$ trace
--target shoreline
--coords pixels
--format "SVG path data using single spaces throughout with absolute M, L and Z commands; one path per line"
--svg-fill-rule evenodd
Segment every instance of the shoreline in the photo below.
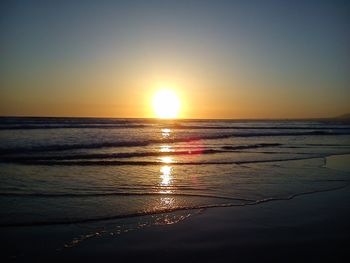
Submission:
M 346 172 L 350 172 L 350 154 L 333 154 L 331 155 L 324 158 L 326 158 L 326 162 L 325 167 L 331 169 L 338 170 Z
M 239 262 L 251 262 L 276 260 L 280 262 L 308 261 L 315 262 L 330 262 L 341 259 L 346 262 L 345 258 L 350 259 L 346 252 L 347 245 L 350 241 L 350 214 L 346 202 L 350 197 L 350 188 L 346 187 L 342 189 L 326 192 L 321 192 L 306 196 L 299 196 L 294 199 L 263 203 L 257 206 L 214 208 L 205 211 L 173 225 L 154 226 L 120 236 L 118 239 L 108 238 L 102 238 L 97 241 L 89 240 L 79 246 L 76 250 L 66 251 L 66 256 L 80 260 L 82 255 L 91 260 L 118 258 L 126 260 L 141 260 L 148 257 L 154 261 L 185 261 L 189 259 L 200 262 L 226 262 L 232 260 Z
M 87 238 L 78 245 L 58 250 L 63 244 L 73 236 L 80 236 L 83 227 L 89 228 L 89 225 L 61 225 L 37 227 L 25 227 L 1 229 L 1 245 L 5 252 L 7 260 L 14 262 L 48 260 L 56 262 L 68 261 L 87 262 L 105 261 L 109 260 L 157 262 L 161 261 L 172 262 L 182 261 L 189 262 L 252 262 L 261 261 L 292 262 L 296 261 L 321 262 L 346 261 L 350 259 L 346 251 L 347 245 L 350 241 L 350 211 L 347 203 L 350 198 L 350 188 L 348 184 L 337 191 L 336 189 L 295 196 L 286 200 L 274 200 L 274 202 L 262 202 L 256 205 L 221 207 L 199 210 L 188 210 L 194 214 L 172 224 L 154 225 L 149 226 L 117 236 L 103 235 L 96 235 L 91 238 Z M 348 173 L 350 154 L 326 156 L 326 169 L 343 169 Z M 113 225 L 114 220 L 103 222 L 107 225 Z M 152 214 L 144 217 L 152 218 Z
M 152 261 L 185 261 L 189 259 L 200 262 L 226 262 L 234 259 L 238 262 L 251 262 L 276 260 L 280 262 L 292 261 L 331 262 L 336 259 L 340 260 L 350 256 L 345 253 L 350 239 L 350 228 L 349 224 L 350 216 L 346 202 L 350 197 L 350 189 L 347 187 L 342 189 L 328 192 L 320 192 L 313 195 L 302 196 L 286 201 L 280 201 L 264 203 L 257 206 L 216 208 L 208 209 L 201 213 L 173 225 L 153 226 L 113 238 L 108 237 L 95 240 L 88 240 L 72 250 L 63 251 L 62 258 L 73 258 L 78 261 L 106 259 L 140 260 L 148 258 Z M 284 257 L 292 253 L 288 259 Z
M 285 197 L 275 198 L 271 198 L 256 200 L 246 200 L 237 198 L 221 197 L 219 198 L 226 198 L 229 200 L 247 201 L 246 203 L 234 204 L 230 203 L 224 204 L 207 205 L 192 207 L 179 207 L 161 211 L 143 212 L 118 216 L 114 216 L 103 218 L 95 218 L 83 220 L 61 221 L 42 222 L 30 223 L 1 225 L 0 227 L 30 227 L 53 226 L 77 224 L 86 224 L 113 221 L 117 220 L 153 216 L 170 214 L 172 213 L 192 211 L 219 208 L 242 207 L 259 205 L 263 203 L 279 201 L 287 201 L 295 198 L 301 196 L 339 190 L 349 186 L 350 180 L 347 185 L 343 185 L 337 187 L 305 192 L 296 193 Z M 322 157 L 311 157 L 299 159 L 273 160 L 263 161 L 268 163 L 271 162 L 296 161 L 300 160 L 325 159 L 325 168 L 348 172 L 350 169 L 350 154 L 338 153 L 340 154 L 332 154 Z M 210 195 L 205 197 L 211 197 Z

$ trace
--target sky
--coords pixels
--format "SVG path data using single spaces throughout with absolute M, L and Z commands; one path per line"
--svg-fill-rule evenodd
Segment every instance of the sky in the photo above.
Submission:
M 160 88 L 169 88 L 176 92 L 181 101 L 180 118 L 310 118 L 329 117 L 350 113 L 350 51 L 350 1 L 288 1 L 284 0 L 228 1 L 219 0 L 135 1 L 29 1 L 1 1 L 0 8 L 0 116 L 49 116 L 132 117 L 154 117 L 151 104 L 153 94 Z

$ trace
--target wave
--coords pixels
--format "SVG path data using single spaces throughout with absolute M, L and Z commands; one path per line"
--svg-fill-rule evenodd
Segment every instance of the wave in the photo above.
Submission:
M 236 130 L 350 130 L 350 126 L 345 127 L 335 126 L 212 126 L 208 125 L 208 126 L 186 125 L 174 125 L 176 126 L 171 126 L 167 128 L 178 130 L 185 129 L 204 129 L 225 130 L 231 130 L 229 129 Z
M 107 124 L 109 125 L 94 124 L 90 124 L 84 125 L 80 124 L 66 125 L 50 125 L 44 124 L 46 125 L 9 125 L 3 126 L 5 125 L 0 125 L 0 130 L 25 130 L 46 129 L 112 129 L 141 128 L 149 127 L 149 125 L 139 124 L 126 124 L 122 125 L 122 124 L 117 125 Z
M 50 117 L 0 117 L 0 130 L 34 129 L 64 129 L 79 128 L 84 129 L 86 128 L 101 129 L 155 127 L 160 128 L 181 129 L 209 129 L 228 130 L 232 129 L 245 130 L 255 130 L 257 129 L 272 130 L 339 130 L 350 129 L 350 126 L 345 124 L 342 122 L 334 122 L 326 121 L 295 123 L 292 121 L 279 121 L 249 120 L 187 120 L 183 119 L 175 120 L 140 119 L 127 119 L 105 118 L 82 118 Z
M 233 150 L 240 150 L 251 149 L 267 147 L 273 147 L 282 146 L 282 144 L 278 143 L 263 143 L 259 144 L 248 145 L 232 146 L 225 146 L 221 147 L 224 149 Z
M 245 201 L 254 201 L 251 199 L 237 198 L 225 196 L 212 195 L 204 194 L 168 193 L 150 192 L 122 192 L 88 193 L 14 193 L 8 192 L 10 193 L 0 193 L 0 196 L 9 197 L 22 197 L 55 198 L 79 198 L 94 197 L 117 196 L 155 196 L 170 197 L 174 196 L 187 197 L 200 197 L 205 198 L 222 199 L 226 200 Z
M 67 160 L 59 161 L 44 160 L 30 161 L 24 160 L 18 162 L 27 165 L 43 165 L 54 166 L 58 165 L 63 166 L 132 166 L 146 166 L 163 165 L 166 163 L 159 161 L 123 161 L 111 160 L 83 161 L 65 161 Z M 304 160 L 316 158 L 323 158 L 327 155 L 313 154 L 304 154 L 309 156 L 302 157 L 288 158 L 284 158 L 261 160 L 250 160 L 228 161 L 229 162 L 221 161 L 195 162 L 177 162 L 167 163 L 168 165 L 175 166 L 180 166 L 189 165 L 193 166 L 202 165 L 230 165 L 234 164 L 239 165 L 246 164 L 263 163 L 278 162 L 298 160 Z
M 136 123 L 129 121 L 120 121 L 118 122 L 112 122 L 108 123 L 100 122 L 57 122 L 45 122 L 41 123 L 35 122 L 18 123 L 0 124 L 0 130 L 22 130 L 45 129 L 109 129 L 132 128 L 143 128 L 150 127 L 163 128 L 167 128 L 175 130 L 349 130 L 350 126 L 277 126 L 279 125 L 271 126 L 224 126 L 202 125 L 190 125 L 174 124 L 166 125 L 159 123 Z
M 90 223 L 113 220 L 125 218 L 129 218 L 161 214 L 174 212 L 179 211 L 193 210 L 226 207 L 241 207 L 248 206 L 257 205 L 269 202 L 278 201 L 287 201 L 295 198 L 300 196 L 332 191 L 339 190 L 349 186 L 350 185 L 348 182 L 347 184 L 337 187 L 318 190 L 297 193 L 284 197 L 273 197 L 262 199 L 250 201 L 243 203 L 232 203 L 214 204 L 191 206 L 181 206 L 169 208 L 162 209 L 154 211 L 145 211 L 126 214 L 86 218 L 67 219 L 57 220 L 38 221 L 26 222 L 15 222 L 1 223 L 0 227 L 25 227 L 56 225 L 66 225 L 73 224 Z
M 260 144 L 245 145 L 235 146 L 224 146 L 220 148 L 224 150 L 212 149 L 197 149 L 189 148 L 188 150 L 184 151 L 160 152 L 156 151 L 150 152 L 138 152 L 116 153 L 90 154 L 83 154 L 51 155 L 38 155 L 16 156 L 2 157 L 2 161 L 16 162 L 27 161 L 50 160 L 77 160 L 100 159 L 107 159 L 116 158 L 121 159 L 125 158 L 142 157 L 150 157 L 157 156 L 155 157 L 166 156 L 188 155 L 207 154 L 211 154 L 231 152 L 236 152 L 240 150 L 261 148 L 266 147 L 276 147 L 282 145 L 278 143 L 262 143 Z
M 47 125 L 51 124 L 53 125 L 76 124 L 119 124 L 142 123 L 150 123 L 150 120 L 146 119 L 130 118 L 125 119 L 121 118 L 101 118 L 79 117 L 5 117 L 1 116 L 0 119 L 0 125 Z
M 114 148 L 123 147 L 133 147 L 146 146 L 150 144 L 150 141 L 129 141 L 125 142 L 105 142 L 86 144 L 59 144 L 40 146 L 26 147 L 4 148 L 0 148 L 0 155 L 16 153 L 36 152 L 57 151 L 61 151 L 81 149 L 94 149 L 116 147 Z
M 103 142 L 80 144 L 57 144 L 40 146 L 26 147 L 4 148 L 0 148 L 0 155 L 10 154 L 15 153 L 38 152 L 55 151 L 61 151 L 81 149 L 92 149 L 107 148 L 130 147 L 136 147 L 152 145 L 152 144 L 169 143 L 190 142 L 202 140 L 213 140 L 229 138 L 236 137 L 270 137 L 293 136 L 329 136 L 346 135 L 350 135 L 350 131 L 345 132 L 323 131 L 312 131 L 308 132 L 275 132 L 271 133 L 267 132 L 245 133 L 234 133 L 214 135 L 210 135 L 198 137 L 180 138 L 157 139 L 140 141 L 132 141 L 110 142 Z
M 66 155 L 44 156 L 45 155 L 39 156 L 17 156 L 3 157 L 2 160 L 11 161 L 25 161 L 46 160 L 76 160 L 99 159 L 107 159 L 116 158 L 120 159 L 136 157 L 169 156 L 179 155 L 202 154 L 220 153 L 229 151 L 216 150 L 212 149 L 208 149 L 206 150 L 189 150 L 185 151 L 163 152 L 139 152 L 117 153 L 95 154 L 82 154 Z

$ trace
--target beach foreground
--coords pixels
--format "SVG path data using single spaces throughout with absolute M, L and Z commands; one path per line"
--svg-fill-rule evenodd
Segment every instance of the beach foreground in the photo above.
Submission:
M 0 149 L 0 240 L 3 258 L 9 261 L 22 262 L 75 261 L 155 261 L 218 262 L 235 261 L 239 262 L 274 261 L 341 261 L 346 258 L 346 245 L 349 240 L 349 201 L 350 124 L 339 121 L 291 121 L 191 120 L 166 121 L 143 119 L 71 118 L 9 118 L 1 118 L 0 135 L 3 140 Z
M 345 186 L 338 189 L 297 196 L 289 200 L 278 200 L 247 206 L 206 209 L 187 212 L 193 215 L 178 222 L 166 221 L 139 229 L 133 229 L 117 236 L 107 235 L 97 235 L 87 238 L 76 246 L 72 245 L 62 248 L 62 244 L 71 237 L 78 234 L 85 225 L 73 225 L 10 228 L 2 229 L 1 241 L 4 257 L 13 261 L 36 261 L 40 260 L 89 262 L 94 261 L 143 261 L 156 262 L 160 261 L 171 262 L 179 261 L 192 262 L 251 262 L 264 261 L 293 262 L 297 261 L 308 262 L 347 262 L 350 258 L 347 246 L 350 241 L 350 213 L 348 200 L 350 200 L 350 187 Z M 330 157 L 327 165 L 329 169 L 343 169 L 349 171 L 349 165 L 345 166 L 349 159 L 349 155 Z

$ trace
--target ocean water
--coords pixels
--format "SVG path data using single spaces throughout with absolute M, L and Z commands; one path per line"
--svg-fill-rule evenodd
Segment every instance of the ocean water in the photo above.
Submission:
M 257 205 L 262 202 L 292 198 L 299 195 L 341 188 L 348 184 L 349 172 L 326 168 L 327 156 L 350 153 L 350 124 L 336 121 L 263 121 L 187 120 L 165 121 L 142 119 L 57 118 L 8 118 L 2 117 L 0 123 L 0 228 L 12 227 L 83 224 L 107 225 L 119 219 L 118 227 L 117 234 L 128 219 L 136 221 L 136 227 L 162 222 L 166 224 L 175 223 L 195 213 L 211 207 Z M 143 216 L 151 216 L 152 222 L 142 222 Z

